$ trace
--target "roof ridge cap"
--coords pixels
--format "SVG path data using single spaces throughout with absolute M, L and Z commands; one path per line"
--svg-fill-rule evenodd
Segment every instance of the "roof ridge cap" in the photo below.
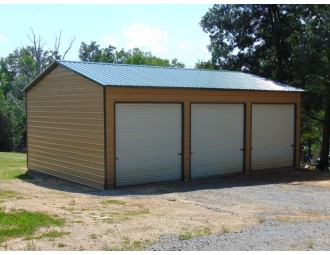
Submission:
M 87 64 L 105 65 L 124 66 L 132 67 L 147 68 L 166 69 L 182 70 L 189 71 L 203 71 L 216 72 L 220 72 L 237 73 L 248 74 L 250 73 L 241 72 L 241 71 L 221 70 L 207 69 L 187 68 L 181 68 L 170 66 L 161 66 L 149 65 L 129 64 L 125 63 L 125 64 L 120 63 L 101 62 L 85 61 L 81 61 L 61 60 L 56 60 L 56 62 L 61 63 L 66 62 L 70 63 Z

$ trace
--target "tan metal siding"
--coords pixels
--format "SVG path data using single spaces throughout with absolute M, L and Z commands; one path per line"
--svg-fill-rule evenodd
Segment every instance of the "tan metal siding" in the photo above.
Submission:
M 198 102 L 203 103 L 211 102 L 216 103 L 245 103 L 246 107 L 245 116 L 245 172 L 249 174 L 251 166 L 251 103 L 292 103 L 297 105 L 296 141 L 296 156 L 297 168 L 299 161 L 300 125 L 301 93 L 275 92 L 245 91 L 229 91 L 213 90 L 191 89 L 133 88 L 120 88 L 108 87 L 106 90 L 107 111 L 106 109 L 107 133 L 107 183 L 109 188 L 113 188 L 115 180 L 114 163 L 115 162 L 114 155 L 114 102 L 165 102 L 184 103 L 184 108 L 183 118 L 184 120 L 184 136 L 183 140 L 184 148 L 183 166 L 184 170 L 184 180 L 189 180 L 190 174 L 190 104 Z
M 47 75 L 27 92 L 27 113 L 28 147 L 28 168 L 34 170 L 42 172 L 97 188 L 104 189 L 104 123 L 103 100 L 103 88 L 99 85 L 84 78 L 58 65 Z

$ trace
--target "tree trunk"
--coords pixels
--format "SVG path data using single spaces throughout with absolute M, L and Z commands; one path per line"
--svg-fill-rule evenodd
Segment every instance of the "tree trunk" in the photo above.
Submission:
M 328 101 L 327 104 L 325 108 L 324 120 L 323 127 L 323 132 L 322 145 L 320 158 L 319 169 L 323 171 L 324 170 L 328 170 L 328 165 L 329 145 L 329 141 L 330 135 L 329 137 L 330 131 L 330 104 Z
M 270 4 L 272 5 L 268 5 L 269 10 L 270 22 L 272 33 L 273 42 L 276 52 L 277 61 L 276 65 L 275 80 L 282 82 L 284 82 L 287 78 L 286 72 L 284 69 L 285 56 L 286 52 L 285 41 L 285 37 L 283 29 L 283 26 L 281 18 L 279 6 L 275 4 Z

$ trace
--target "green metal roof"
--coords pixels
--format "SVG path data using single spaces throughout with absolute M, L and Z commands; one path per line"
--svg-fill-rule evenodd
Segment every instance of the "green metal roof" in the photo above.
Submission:
M 164 67 L 104 63 L 67 61 L 56 61 L 56 63 L 69 69 L 91 80 L 104 86 L 123 87 L 148 87 L 171 88 L 185 88 L 208 89 L 237 90 L 279 91 L 296 92 L 304 92 L 301 89 L 253 75 L 241 72 L 219 71 L 192 69 Z M 40 79 L 38 78 L 25 88 L 26 90 Z

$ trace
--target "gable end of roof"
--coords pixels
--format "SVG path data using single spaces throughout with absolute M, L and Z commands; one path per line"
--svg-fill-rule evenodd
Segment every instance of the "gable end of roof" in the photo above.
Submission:
M 55 61 L 51 63 L 46 69 L 30 82 L 27 86 L 22 89 L 23 92 L 26 92 L 34 86 L 48 74 L 57 66 L 58 66 L 58 63 Z
M 71 71 L 76 74 L 94 82 L 101 85 L 98 81 L 94 80 L 87 76 L 79 72 L 78 72 L 71 68 L 67 66 L 62 64 L 61 61 L 54 61 L 41 73 L 35 78 L 25 87 L 21 90 L 24 92 L 26 92 L 34 86 L 47 75 L 55 68 L 58 66 L 60 66 Z

